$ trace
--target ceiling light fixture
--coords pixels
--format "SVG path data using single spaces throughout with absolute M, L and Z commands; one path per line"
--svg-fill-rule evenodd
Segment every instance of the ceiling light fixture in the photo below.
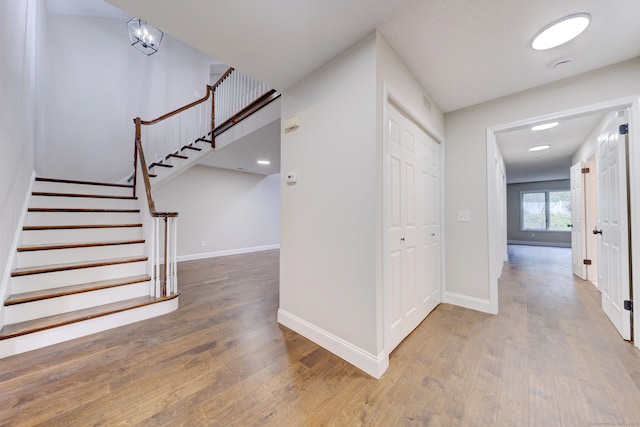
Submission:
M 149 56 L 157 52 L 163 36 L 163 32 L 142 20 L 138 18 L 131 18 L 126 24 L 129 33 L 131 45 Z
M 257 163 L 261 165 L 269 165 L 272 163 L 268 160 L 258 160 Z
M 553 48 L 563 44 L 573 39 L 582 33 L 589 25 L 591 21 L 591 15 L 587 13 L 578 13 L 569 15 L 551 23 L 538 32 L 534 37 L 530 46 L 535 50 L 545 50 Z
M 550 145 L 541 145 L 537 146 L 531 147 L 527 150 L 533 152 L 545 150 L 550 148 Z
M 555 127 L 559 125 L 559 122 L 551 122 L 549 123 L 538 125 L 531 127 L 531 131 L 539 131 L 549 129 Z

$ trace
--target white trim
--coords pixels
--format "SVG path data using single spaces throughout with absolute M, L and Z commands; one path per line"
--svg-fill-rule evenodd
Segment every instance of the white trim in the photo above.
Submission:
M 241 254 L 263 251 L 271 250 L 280 248 L 280 244 L 269 245 L 234 249 L 211 252 L 201 253 L 187 255 L 177 256 L 177 262 L 196 260 L 218 257 Z M 162 259 L 160 259 L 160 263 L 164 263 Z
M 460 294 L 451 292 L 446 292 L 444 295 L 443 302 L 474 310 L 491 314 L 497 314 L 497 312 L 493 310 L 490 300 L 481 299 Z
M 554 242 L 534 241 L 510 240 L 506 241 L 510 245 L 516 245 L 535 246 L 556 247 L 567 248 L 571 248 L 571 243 Z
M 305 337 L 375 378 L 378 380 L 387 369 L 389 364 L 389 358 L 385 351 L 376 356 L 298 317 L 282 309 L 278 309 L 278 322 L 284 326 Z
M 629 136 L 629 150 L 628 154 L 629 158 L 629 176 L 630 212 L 632 213 L 629 219 L 629 225 L 631 228 L 630 248 L 631 252 L 631 280 L 633 284 L 632 292 L 633 298 L 636 302 L 640 301 L 640 279 L 638 279 L 638 272 L 640 272 L 640 197 L 637 196 L 640 194 L 640 96 L 636 96 L 631 104 L 631 109 L 629 117 L 629 129 L 631 129 Z M 634 346 L 640 349 L 640 315 L 633 315 L 633 334 Z M 634 281 L 634 274 L 636 277 Z
M 9 283 L 10 285 L 10 271 L 14 268 L 17 256 L 17 249 L 22 233 L 23 226 L 25 221 L 28 207 L 36 176 L 36 172 L 32 171 L 30 182 L 23 202 L 21 214 L 18 222 L 10 250 L 8 259 L 0 283 L 0 293 L 1 301 L 5 301 L 10 294 Z M 4 324 L 4 304 L 0 304 L 0 329 Z
M 141 307 L 91 319 L 41 331 L 0 341 L 0 358 L 7 357 L 93 334 L 162 315 L 175 311 L 179 305 L 179 296 L 173 299 L 148 305 Z
M 523 128 L 541 122 L 551 121 L 562 118 L 575 117 L 596 112 L 604 112 L 631 108 L 631 113 L 629 119 L 630 134 L 629 153 L 629 170 L 630 206 L 632 214 L 630 219 L 631 233 L 631 247 L 637 249 L 632 251 L 631 268 L 634 273 L 640 271 L 640 198 L 637 194 L 640 194 L 640 94 L 630 96 L 534 117 L 494 126 L 487 128 L 487 156 L 497 148 L 495 137 L 496 132 Z M 487 189 L 488 213 L 489 218 L 497 214 L 496 207 L 491 202 L 495 196 L 495 189 L 489 185 Z M 496 256 L 500 256 L 491 245 L 491 228 L 489 228 L 489 264 L 493 265 Z M 632 280 L 633 286 L 632 292 L 636 301 L 640 301 L 640 280 Z M 491 291 L 498 288 L 497 279 L 490 276 L 490 297 L 497 304 L 497 292 L 494 296 Z M 496 173 L 492 163 L 487 161 L 487 180 Z M 634 331 L 640 331 L 640 316 L 634 316 Z M 640 336 L 634 342 L 635 347 L 640 348 Z
M 487 193 L 489 210 L 489 214 L 487 218 L 488 263 L 489 297 L 488 303 L 489 307 L 486 312 L 493 314 L 498 314 L 499 310 L 498 285 L 498 280 L 502 273 L 503 257 L 499 255 L 504 252 L 501 247 L 504 243 L 499 237 L 498 231 L 500 227 L 498 220 L 501 216 L 498 210 L 499 205 L 498 201 L 496 172 L 496 153 L 499 152 L 496 141 L 495 134 L 488 129 L 486 138 L 487 142 L 487 156 L 486 160 L 487 164 Z M 476 298 L 468 297 L 457 294 L 452 294 L 454 298 L 463 297 L 463 300 L 476 300 Z
M 439 144 L 444 144 L 444 136 L 437 131 L 431 123 L 421 118 L 410 105 L 410 103 L 406 102 L 398 92 L 385 80 L 383 80 L 383 103 L 384 107 L 383 116 L 383 126 L 386 122 L 387 117 L 386 112 L 386 104 L 390 101 L 394 103 L 398 108 L 420 127 Z

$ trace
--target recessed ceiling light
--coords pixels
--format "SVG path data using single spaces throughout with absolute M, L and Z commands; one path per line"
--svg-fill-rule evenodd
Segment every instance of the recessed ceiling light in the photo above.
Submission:
M 534 126 L 530 129 L 533 131 L 539 131 L 549 129 L 557 126 L 558 124 L 559 126 L 559 122 L 552 122 L 548 123 L 535 126 Z
M 540 146 L 535 146 L 528 149 L 528 151 L 532 151 L 532 152 L 545 150 L 550 148 L 550 145 L 538 145 Z
M 272 163 L 268 160 L 258 160 L 257 163 L 261 165 L 268 165 Z
M 553 48 L 563 44 L 571 40 L 579 35 L 589 26 L 591 19 L 591 15 L 587 13 L 579 13 L 564 17 L 546 26 L 535 35 L 530 46 L 535 50 L 545 50 Z

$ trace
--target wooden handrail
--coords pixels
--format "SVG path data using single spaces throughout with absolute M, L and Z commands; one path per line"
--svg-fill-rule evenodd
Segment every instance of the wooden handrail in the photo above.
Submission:
M 178 212 L 156 212 L 155 206 L 151 190 L 151 186 L 148 168 L 144 155 L 141 139 L 141 127 L 142 121 L 138 116 L 135 120 L 136 126 L 135 144 L 136 148 L 135 153 L 136 164 L 134 168 L 134 179 L 133 183 L 134 187 L 134 195 L 135 195 L 138 155 L 142 169 L 142 174 L 144 182 L 149 211 L 152 217 L 178 217 Z
M 235 70 L 233 67 L 230 67 L 216 82 L 213 86 L 212 84 L 212 90 L 214 90 Z
M 212 86 L 208 85 L 206 87 L 206 93 L 204 97 L 197 100 L 191 103 L 177 109 L 161 116 L 155 119 L 148 121 L 141 120 L 140 123 L 142 125 L 151 125 L 157 123 L 191 108 L 204 102 L 207 101 L 212 92 Z
M 281 93 L 272 88 L 271 90 L 261 96 L 234 115 L 221 124 L 215 127 L 211 134 L 213 138 L 215 138 L 254 113 L 277 99 L 281 96 Z

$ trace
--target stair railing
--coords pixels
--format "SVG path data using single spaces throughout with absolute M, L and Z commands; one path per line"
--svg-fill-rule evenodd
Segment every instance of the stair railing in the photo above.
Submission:
M 151 297 L 164 297 L 177 293 L 177 212 L 160 212 L 156 211 L 151 189 L 149 170 L 150 164 L 146 162 L 145 153 L 156 159 L 153 163 L 162 163 L 174 154 L 178 154 L 185 145 L 200 141 L 210 142 L 215 149 L 215 137 L 219 135 L 280 96 L 278 92 L 233 68 L 229 68 L 214 85 L 207 85 L 205 96 L 189 104 L 149 121 L 142 120 L 138 117 L 134 119 L 135 133 L 133 186 L 133 195 L 145 193 L 148 203 L 141 203 L 145 236 L 150 251 L 149 260 L 152 282 Z
M 160 212 L 156 211 L 151 189 L 149 174 L 141 139 L 141 131 L 142 121 L 139 117 L 135 119 L 136 128 L 134 161 L 135 167 L 133 189 L 135 195 L 145 192 L 147 203 L 141 203 L 143 218 L 143 228 L 148 246 L 151 283 L 150 296 L 159 298 L 178 293 L 177 280 L 177 212 Z

